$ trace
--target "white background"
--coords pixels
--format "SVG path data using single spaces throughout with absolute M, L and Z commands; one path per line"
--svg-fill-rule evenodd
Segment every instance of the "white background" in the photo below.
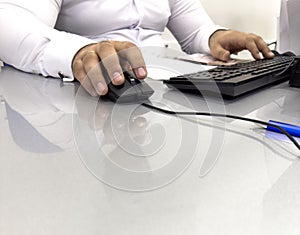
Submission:
M 280 4 L 281 0 L 212 0 L 200 0 L 200 1 L 210 17 L 217 24 L 228 28 L 250 33 L 254 33 L 259 35 L 267 42 L 272 42 L 277 41 L 277 25 L 279 16 L 280 8 Z M 170 48 L 180 49 L 180 48 L 173 36 L 172 36 L 167 29 L 163 37 Z M 247 58 L 250 54 L 244 51 L 240 56 Z
M 261 35 L 265 40 L 270 41 L 276 41 L 276 35 L 277 17 L 279 16 L 280 6 L 280 0 L 213 0 L 200 0 L 200 1 L 214 22 L 218 24 L 226 27 L 251 33 L 255 33 Z

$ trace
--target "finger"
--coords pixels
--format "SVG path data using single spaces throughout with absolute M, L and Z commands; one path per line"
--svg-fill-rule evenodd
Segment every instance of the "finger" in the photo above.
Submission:
M 246 45 L 245 46 L 247 50 L 251 53 L 252 57 L 256 59 L 256 60 L 260 60 L 261 59 L 260 52 L 254 40 L 252 39 L 254 38 L 245 39 L 248 41 L 246 41 Z
M 104 95 L 107 93 L 108 89 L 106 85 L 106 83 L 104 79 L 100 68 L 98 54 L 97 56 L 96 52 L 90 52 L 92 53 L 87 53 L 83 58 L 82 60 L 84 69 L 92 85 L 99 95 Z
M 120 59 L 120 63 L 123 70 L 124 71 L 132 71 L 133 70 L 131 66 L 128 61 L 122 58 L 118 58 Z
M 143 58 L 142 54 L 138 47 L 136 47 L 133 43 L 129 42 L 114 42 L 115 48 L 118 53 L 120 57 L 128 61 L 128 62 L 132 68 L 137 78 L 144 79 L 147 75 L 147 71 L 144 59 Z
M 228 61 L 230 58 L 230 52 L 222 47 L 219 43 L 218 45 L 214 46 L 211 50 L 211 54 L 214 55 L 212 56 L 223 61 Z
M 104 41 L 98 44 L 100 45 L 97 48 L 97 52 L 101 59 L 101 61 L 110 79 L 114 85 L 119 85 L 123 83 L 124 83 L 124 78 L 117 53 L 114 47 L 114 44 L 110 41 Z
M 258 38 L 255 42 L 259 50 L 260 51 L 261 51 L 264 57 L 267 58 L 273 58 L 275 56 L 271 51 L 270 49 L 262 38 L 258 37 Z
M 121 59 L 121 64 L 124 72 L 125 71 L 133 71 L 135 74 L 139 73 L 139 77 L 137 78 L 142 79 L 143 79 L 147 76 L 147 72 L 145 72 L 145 69 L 141 71 L 141 68 L 137 68 L 133 69 L 129 63 L 129 62 L 124 59 Z M 136 75 L 134 76 L 138 77 Z
M 88 78 L 84 68 L 82 60 L 77 60 L 73 62 L 73 74 L 74 76 L 80 83 L 89 94 L 93 96 L 97 96 L 98 95 L 94 87 Z

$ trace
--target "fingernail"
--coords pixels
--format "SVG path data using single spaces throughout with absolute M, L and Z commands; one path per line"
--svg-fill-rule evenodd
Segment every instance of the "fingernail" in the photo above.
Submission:
M 138 76 L 139 75 L 141 77 L 145 77 L 146 76 L 146 72 L 144 68 L 140 67 L 137 69 Z
M 105 88 L 105 86 L 101 83 L 99 82 L 97 85 L 97 89 L 100 94 L 102 94 Z
M 113 74 L 113 80 L 117 82 L 120 82 L 122 79 L 122 77 L 120 73 L 116 72 Z

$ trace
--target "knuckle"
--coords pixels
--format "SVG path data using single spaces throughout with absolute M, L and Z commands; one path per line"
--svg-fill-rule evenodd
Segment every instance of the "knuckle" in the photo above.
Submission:
M 250 35 L 253 40 L 263 40 L 262 37 L 253 33 L 248 34 Z
M 112 47 L 113 46 L 113 42 L 109 40 L 107 40 L 99 42 L 99 44 L 101 48 L 104 47 Z
M 100 54 L 100 58 L 103 53 L 104 52 L 106 53 L 112 51 L 114 47 L 113 43 L 112 42 L 107 40 L 108 41 L 105 41 L 99 42 L 97 50 Z
M 254 38 L 250 35 L 248 36 L 247 36 L 245 40 L 246 42 L 246 44 L 250 44 L 254 42 Z
M 261 41 L 263 41 L 263 38 L 261 36 L 257 36 L 257 39 Z
M 127 41 L 125 41 L 121 43 L 125 46 L 124 47 L 130 48 L 133 47 L 136 47 L 137 48 L 135 44 L 131 42 Z

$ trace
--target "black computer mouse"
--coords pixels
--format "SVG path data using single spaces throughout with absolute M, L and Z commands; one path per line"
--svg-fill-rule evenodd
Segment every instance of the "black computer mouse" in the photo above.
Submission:
M 108 92 L 106 95 L 107 98 L 114 102 L 127 103 L 141 103 L 149 99 L 149 97 L 153 95 L 154 91 L 145 81 L 135 78 L 133 74 L 129 72 L 125 71 L 126 72 L 123 72 L 125 80 L 123 84 L 118 86 L 114 85 L 113 84 L 110 80 L 107 75 L 104 75 L 108 85 Z

